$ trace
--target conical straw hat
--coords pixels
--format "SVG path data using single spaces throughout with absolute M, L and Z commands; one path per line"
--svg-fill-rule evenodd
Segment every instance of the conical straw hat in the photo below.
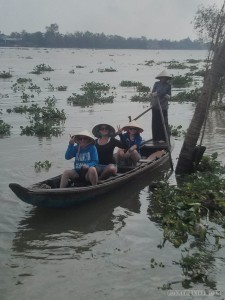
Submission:
M 140 127 L 137 122 L 133 120 L 134 121 L 129 122 L 127 125 L 122 128 L 122 130 L 127 131 L 130 127 L 134 127 L 138 129 L 139 133 L 143 132 L 143 128 Z
M 168 74 L 166 70 L 164 70 L 156 77 L 154 78 L 159 79 L 162 77 L 165 77 L 169 79 L 173 78 L 172 77 L 172 76 Z
M 106 125 L 109 129 L 109 136 L 111 137 L 115 135 L 115 131 L 114 127 L 106 123 L 100 123 L 102 124 L 97 124 L 92 130 L 92 132 L 94 136 L 99 138 L 100 136 L 101 138 L 100 132 L 100 128 L 102 125 Z
M 81 136 L 84 136 L 89 138 L 90 139 L 90 143 L 93 143 L 94 145 L 95 141 L 93 137 L 87 130 L 84 130 L 74 135 L 75 139 L 74 137 L 74 141 L 77 143 L 78 142 L 77 138 Z

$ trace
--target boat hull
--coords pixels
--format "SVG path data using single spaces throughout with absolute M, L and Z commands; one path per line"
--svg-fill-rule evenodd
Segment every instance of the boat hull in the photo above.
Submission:
M 169 168 L 169 154 L 167 153 L 159 159 L 154 161 L 141 164 L 137 167 L 123 174 L 121 174 L 110 179 L 106 180 L 99 184 L 94 186 L 78 187 L 63 188 L 61 189 L 57 188 L 47 189 L 39 188 L 35 188 L 35 185 L 27 188 L 15 183 L 10 183 L 9 186 L 14 193 L 23 201 L 27 203 L 35 206 L 44 207 L 53 207 L 57 208 L 70 207 L 77 205 L 81 203 L 95 199 L 104 195 L 108 193 L 112 193 L 115 189 L 117 190 L 129 184 L 137 184 L 137 182 L 144 179 L 149 185 L 155 177 L 156 172 L 158 173 L 167 166 Z M 60 176 L 41 182 L 48 184 L 50 180 L 60 180 Z

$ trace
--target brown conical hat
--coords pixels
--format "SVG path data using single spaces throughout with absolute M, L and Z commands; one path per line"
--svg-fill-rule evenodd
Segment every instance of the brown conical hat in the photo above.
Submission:
M 90 143 L 94 144 L 95 143 L 95 139 L 94 138 L 87 130 L 84 130 L 74 135 L 75 139 L 74 137 L 74 141 L 77 143 L 78 142 L 77 138 L 81 136 L 84 136 L 89 138 L 90 139 Z
M 127 125 L 122 128 L 122 130 L 127 131 L 130 127 L 134 127 L 137 128 L 140 133 L 143 132 L 143 128 L 141 128 L 135 120 L 132 121 L 127 124 Z
M 162 77 L 165 77 L 169 79 L 173 78 L 172 77 L 171 74 L 170 76 L 166 70 L 164 70 L 156 77 L 154 78 L 159 79 Z
M 103 125 L 107 125 L 105 126 L 109 127 L 109 136 L 111 137 L 115 135 L 115 131 L 114 127 L 106 123 L 100 123 L 102 124 L 97 124 L 92 130 L 92 132 L 94 136 L 99 138 L 100 136 L 101 138 L 100 132 L 99 134 L 100 128 Z

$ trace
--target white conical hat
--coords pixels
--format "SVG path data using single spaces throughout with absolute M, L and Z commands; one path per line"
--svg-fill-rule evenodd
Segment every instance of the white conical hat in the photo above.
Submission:
M 172 76 L 168 74 L 166 70 L 164 70 L 156 77 L 154 78 L 159 79 L 162 77 L 165 77 L 169 79 L 173 78 L 172 77 Z
M 97 124 L 92 130 L 92 132 L 94 136 L 99 138 L 100 136 L 101 138 L 100 132 L 99 134 L 100 128 L 102 125 L 106 125 L 109 129 L 109 136 L 111 136 L 111 137 L 115 135 L 115 131 L 114 127 L 106 123 L 100 123 L 102 124 Z
M 94 138 L 87 130 L 84 130 L 74 135 L 75 139 L 73 140 L 77 143 L 78 142 L 77 139 L 79 136 L 84 136 L 89 138 L 91 142 L 92 143 L 94 144 L 95 143 L 95 139 Z
M 143 132 L 143 128 L 141 128 L 135 120 L 132 121 L 127 124 L 127 125 L 122 128 L 122 130 L 127 131 L 130 127 L 134 127 L 138 129 L 139 132 Z

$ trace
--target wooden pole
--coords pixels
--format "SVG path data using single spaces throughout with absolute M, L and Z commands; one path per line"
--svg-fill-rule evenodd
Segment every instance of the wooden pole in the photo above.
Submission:
M 154 96 L 156 97 L 160 112 L 161 117 L 164 130 L 166 141 L 168 148 L 170 161 L 171 169 L 174 170 L 173 168 L 173 164 L 172 160 L 171 151 L 170 139 L 169 138 L 167 129 L 165 123 L 165 121 L 161 106 L 158 96 Z

